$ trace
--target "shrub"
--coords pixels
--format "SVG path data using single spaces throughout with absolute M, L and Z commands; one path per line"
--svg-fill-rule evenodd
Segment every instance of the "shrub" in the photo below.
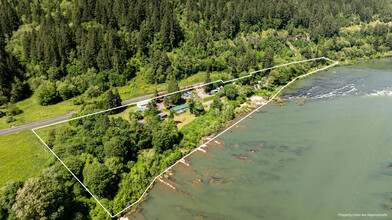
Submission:
M 36 92 L 38 97 L 38 102 L 39 104 L 44 106 L 52 104 L 58 101 L 58 94 L 55 86 L 54 83 L 53 83 L 49 81 L 44 81 L 38 88 Z
M 98 86 L 90 86 L 88 90 L 86 92 L 86 96 L 89 98 L 96 97 L 100 95 L 101 93 L 101 92 Z
M 82 97 L 79 97 L 75 98 L 72 100 L 74 105 L 81 105 L 85 103 L 83 98 Z
M 77 94 L 77 90 L 76 86 L 71 83 L 72 82 L 66 81 L 62 82 L 58 81 L 57 84 L 57 90 L 59 94 L 63 100 L 66 100 L 72 97 Z
M 6 120 L 6 123 L 10 123 L 16 121 L 16 119 L 15 119 L 11 116 L 12 117 L 8 117 Z
M 143 119 L 143 115 L 138 111 L 132 111 L 129 113 L 129 117 L 130 121 L 134 116 L 135 118 L 135 119 L 139 120 Z
M 224 86 L 224 91 L 225 95 L 229 98 L 227 99 L 233 100 L 237 97 L 238 91 L 235 85 L 229 84 L 228 84 Z
M 12 116 L 18 115 L 19 114 L 23 112 L 21 109 L 14 104 L 9 104 L 7 107 L 7 115 Z

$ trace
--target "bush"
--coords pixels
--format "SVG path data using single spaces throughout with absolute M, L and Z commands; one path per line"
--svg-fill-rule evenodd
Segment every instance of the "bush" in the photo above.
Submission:
M 75 98 L 72 100 L 74 105 L 81 105 L 85 103 L 83 98 L 81 97 L 77 97 L 79 98 Z
M 15 119 L 11 116 L 12 117 L 8 117 L 6 120 L 6 123 L 10 123 L 16 121 L 16 119 Z
M 237 97 L 238 91 L 235 85 L 229 84 L 228 84 L 224 86 L 224 91 L 225 95 L 229 98 L 227 99 L 233 100 Z
M 88 98 L 96 97 L 100 95 L 101 93 L 101 92 L 98 86 L 90 86 L 88 90 L 85 93 Z
M 225 95 L 223 91 L 218 91 L 215 95 L 216 97 L 220 97 L 219 98 L 224 96 Z
M 138 120 L 142 120 L 144 118 L 142 114 L 138 111 L 133 111 L 129 112 L 129 118 L 131 121 L 132 117 L 134 117 Z
M 59 100 L 59 97 L 55 86 L 54 83 L 53 83 L 49 81 L 44 81 L 38 88 L 36 91 L 38 98 L 38 102 L 39 104 L 44 106 L 48 105 L 53 104 Z
M 7 107 L 7 115 L 12 116 L 18 115 L 19 114 L 23 112 L 21 109 L 14 104 L 9 104 Z
M 77 90 L 76 86 L 71 83 L 72 82 L 66 81 L 62 82 L 58 81 L 57 84 L 57 90 L 59 94 L 63 100 L 66 100 L 72 97 L 77 94 Z

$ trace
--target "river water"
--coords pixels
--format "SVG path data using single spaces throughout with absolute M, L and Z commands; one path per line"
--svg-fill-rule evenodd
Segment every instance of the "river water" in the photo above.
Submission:
M 376 214 L 384 216 L 376 219 L 392 219 L 392 115 L 392 59 L 368 60 L 349 67 L 339 67 L 301 80 L 285 91 L 284 97 L 289 100 L 282 106 L 272 104 L 262 108 L 260 112 L 243 121 L 240 126 L 219 137 L 219 141 L 225 144 L 208 147 L 207 153 L 198 152 L 187 159 L 190 167 L 180 164 L 173 169 L 175 176 L 170 178 L 177 190 L 177 192 L 161 183 L 156 183 L 150 192 L 147 201 L 141 204 L 141 211 L 134 215 L 134 219 L 330 219 L 340 219 L 345 214 L 361 215 Z M 305 105 L 298 105 L 301 100 L 306 100 Z

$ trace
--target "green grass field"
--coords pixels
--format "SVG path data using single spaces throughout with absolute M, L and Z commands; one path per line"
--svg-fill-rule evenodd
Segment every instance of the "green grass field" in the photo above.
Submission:
M 53 156 L 46 148 L 31 131 L 25 131 L 18 134 L 13 134 L 2 136 L 0 136 L 0 187 L 4 186 L 6 182 L 12 180 L 16 181 L 20 180 L 24 181 L 31 177 L 38 176 L 45 166 L 48 160 Z
M 155 86 L 159 92 L 166 90 L 167 84 L 163 83 L 155 85 L 150 84 L 146 84 L 142 75 L 138 75 L 129 82 L 128 85 L 122 87 L 118 87 L 119 93 L 122 99 L 122 100 L 126 100 L 140 96 L 154 93 Z M 198 72 L 198 73 L 180 81 L 179 84 L 180 87 L 194 84 L 204 82 L 205 78 L 205 72 Z M 211 73 L 211 80 L 214 81 L 220 79 L 227 79 L 229 74 L 222 72 L 218 72 L 214 71 L 216 72 Z
M 42 106 L 38 104 L 37 98 L 33 95 L 32 97 L 16 103 L 16 105 L 24 112 L 14 117 L 17 121 L 10 123 L 6 123 L 6 117 L 0 118 L 0 129 L 10 128 L 13 124 L 15 126 L 29 123 L 46 119 L 54 117 L 63 115 L 75 110 L 79 110 L 81 107 L 81 105 L 77 106 L 73 105 L 72 100 L 65 101 L 52 105 L 46 106 Z

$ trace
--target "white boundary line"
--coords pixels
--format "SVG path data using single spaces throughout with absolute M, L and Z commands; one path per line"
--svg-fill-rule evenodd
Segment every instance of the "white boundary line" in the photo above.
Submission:
M 140 202 L 143 197 L 151 187 L 156 180 L 173 167 L 186 158 L 198 150 L 203 150 L 202 148 L 215 139 L 235 126 L 239 123 L 244 120 L 264 106 L 271 102 L 281 91 L 298 79 L 305 77 L 317 72 L 325 70 L 338 64 L 338 62 L 324 57 L 318 57 L 320 58 L 306 59 L 308 60 L 297 61 L 276 66 L 255 71 L 249 73 L 249 75 L 226 81 L 219 80 L 204 84 L 185 89 L 171 93 L 160 96 L 148 99 L 146 100 L 152 100 L 164 97 L 170 95 L 193 89 L 207 85 L 216 83 L 220 82 L 224 84 L 246 78 L 251 77 L 254 73 L 258 73 L 260 72 L 294 64 L 306 62 L 323 59 L 328 61 L 333 62 L 333 64 L 297 77 L 278 90 L 278 92 L 267 101 L 227 128 L 209 140 L 193 150 L 178 160 L 173 164 L 167 168 L 153 179 L 149 185 L 139 198 L 139 199 L 116 214 L 112 215 L 87 188 L 68 167 L 64 163 L 50 148 L 35 131 L 36 130 L 58 124 L 94 115 L 121 108 L 137 103 L 137 102 L 130 103 L 126 105 L 120 106 L 97 112 L 77 117 L 46 125 L 31 129 L 32 131 L 39 139 L 49 150 L 65 167 L 72 175 L 87 191 L 107 213 L 113 218 Z

